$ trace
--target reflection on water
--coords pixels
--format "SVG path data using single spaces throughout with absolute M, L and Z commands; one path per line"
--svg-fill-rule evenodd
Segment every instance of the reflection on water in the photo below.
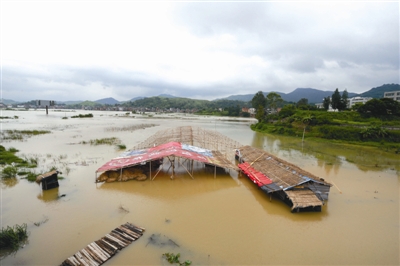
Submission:
M 60 197 L 66 196 L 64 194 L 60 195 L 59 192 L 59 187 L 58 187 L 47 190 L 42 190 L 37 196 L 38 199 L 43 201 L 44 202 L 51 202 L 60 199 Z
M 267 135 L 259 133 L 254 133 L 254 136 L 252 146 L 262 148 L 272 153 L 293 158 L 297 156 L 310 156 L 316 159 L 319 166 L 326 168 L 327 172 L 336 171 L 342 164 L 345 161 L 353 164 L 363 171 L 380 171 L 386 169 L 400 171 L 400 164 L 398 163 L 400 159 L 400 155 L 393 153 L 387 153 L 381 150 L 374 149 L 370 147 L 365 147 L 332 143 L 333 142 L 318 142 L 305 140 L 303 144 L 300 138 L 295 138 L 280 136 Z
M 17 178 L 2 178 L 1 181 L 1 187 L 2 189 L 11 188 L 18 184 L 19 183 L 19 179 Z M 2 170 L 1 167 L 0 170 Z
M 52 129 L 51 135 L 32 137 L 23 142 L 14 141 L 2 143 L 5 148 L 14 147 L 24 154 L 37 154 L 41 158 L 58 158 L 63 155 L 63 161 L 40 166 L 40 171 L 48 170 L 54 163 L 68 166 L 71 170 L 64 180 L 59 180 L 60 188 L 44 191 L 34 183 L 17 179 L 7 187 L 2 182 L 1 201 L 1 217 L 3 226 L 28 223 L 29 243 L 14 256 L 6 257 L 1 261 L 1 265 L 57 265 L 80 249 L 127 221 L 146 228 L 144 236 L 109 260 L 108 265 L 169 265 L 161 255 L 166 252 L 180 253 L 183 260 L 190 260 L 196 265 L 399 265 L 399 172 L 398 157 L 351 146 L 305 141 L 303 145 L 300 139 L 270 136 L 252 132 L 247 123 L 203 117 L 179 119 L 172 116 L 167 119 L 118 116 L 118 112 L 79 111 L 75 114 L 95 113 L 92 119 L 62 119 L 64 112 L 54 112 L 50 110 L 47 117 L 44 112 L 34 111 L 23 112 L 5 111 L 4 116 L 19 116 L 18 120 L 7 121 L 2 129 Z M 176 169 L 173 180 L 167 163 L 154 180 L 95 184 L 95 170 L 122 152 L 113 146 L 101 145 L 97 146 L 81 145 L 79 141 L 112 137 L 116 137 L 130 149 L 158 131 L 186 125 L 190 125 L 216 131 L 244 144 L 262 148 L 269 152 L 335 184 L 331 189 L 329 200 L 320 213 L 291 213 L 289 207 L 278 199 L 271 199 L 249 180 L 235 172 L 218 172 L 215 179 L 213 169 L 208 170 L 200 165 L 196 166 L 192 177 L 183 169 Z M 117 127 L 136 125 L 145 123 L 160 124 L 156 126 L 131 132 L 104 130 L 110 126 Z M 158 245 L 147 244 L 152 235 L 161 237 L 161 242 L 170 239 L 180 246 Z M 42 221 L 44 216 L 49 219 L 38 227 L 32 223 Z

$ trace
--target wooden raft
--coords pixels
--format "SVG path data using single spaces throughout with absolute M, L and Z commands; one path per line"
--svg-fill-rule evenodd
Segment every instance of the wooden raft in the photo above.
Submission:
M 130 244 L 134 241 L 142 236 L 145 229 L 141 227 L 136 226 L 128 222 L 116 228 L 102 238 L 89 244 L 89 245 L 76 253 L 72 256 L 66 259 L 61 265 L 64 266 L 96 266 L 102 264 L 108 260 L 120 250 Z

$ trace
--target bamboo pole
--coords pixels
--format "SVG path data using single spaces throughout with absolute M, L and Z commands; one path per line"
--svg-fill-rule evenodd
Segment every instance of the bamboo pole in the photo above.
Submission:
M 332 184 L 337 188 L 340 193 L 341 195 L 342 193 L 342 192 L 338 187 L 336 184 L 331 181 Z
M 180 165 L 187 171 L 187 172 L 191 177 L 193 180 L 194 178 L 183 164 Z
M 160 168 L 152 179 L 149 180 L 153 181 L 158 174 L 162 169 L 162 167 L 160 167 Z M 169 169 L 168 168 L 168 170 L 169 170 Z

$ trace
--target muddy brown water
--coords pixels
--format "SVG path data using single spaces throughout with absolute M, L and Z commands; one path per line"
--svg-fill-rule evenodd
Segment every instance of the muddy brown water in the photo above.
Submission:
M 50 110 L 47 116 L 44 110 L 32 111 L 2 111 L 1 116 L 18 117 L 18 119 L 1 119 L 1 130 L 13 129 L 50 130 L 51 134 L 31 137 L 21 141 L 2 141 L 1 146 L 18 148 L 17 156 L 37 159 L 40 163 L 37 172 L 46 171 L 53 165 L 61 170 L 65 179 L 59 181 L 60 188 L 44 191 L 37 184 L 21 179 L 1 183 L 1 227 L 28 223 L 29 242 L 15 254 L 7 256 L 0 261 L 0 265 L 56 265 L 93 241 L 99 239 L 114 228 L 128 221 L 146 228 L 145 234 L 138 240 L 117 254 L 103 265 L 170 265 L 161 255 L 166 252 L 180 253 L 182 261 L 191 260 L 194 265 L 399 265 L 399 156 L 350 146 L 315 143 L 306 140 L 303 145 L 299 139 L 268 136 L 250 131 L 249 126 L 253 121 L 199 116 L 169 115 L 151 117 L 138 115 L 125 116 L 125 112 L 59 111 Z M 278 200 L 269 198 L 245 177 L 233 171 L 218 173 L 216 179 L 213 172 L 197 166 L 193 179 L 183 171 L 177 173 L 174 179 L 170 180 L 170 173 L 161 172 L 154 181 L 134 181 L 115 183 L 94 184 L 95 172 L 102 164 L 122 153 L 113 146 L 106 145 L 92 146 L 79 142 L 108 137 L 118 137 L 128 150 L 159 130 L 184 125 L 190 125 L 217 131 L 243 144 L 265 149 L 269 152 L 335 184 L 331 189 L 329 200 L 320 213 L 291 213 L 290 208 Z M 106 131 L 111 127 L 119 128 L 139 124 L 157 124 L 157 126 L 131 131 Z M 93 112 L 94 118 L 83 119 L 61 118 Z

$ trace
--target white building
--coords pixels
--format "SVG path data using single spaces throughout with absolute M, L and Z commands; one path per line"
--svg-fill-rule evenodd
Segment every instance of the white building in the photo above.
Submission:
M 392 91 L 390 92 L 384 92 L 384 98 L 390 98 L 396 101 L 400 102 L 400 91 Z
M 347 107 L 350 108 L 356 104 L 356 103 L 360 103 L 364 104 L 368 101 L 372 99 L 371 97 L 362 97 L 356 96 L 358 97 L 355 97 L 348 99 L 348 103 Z

